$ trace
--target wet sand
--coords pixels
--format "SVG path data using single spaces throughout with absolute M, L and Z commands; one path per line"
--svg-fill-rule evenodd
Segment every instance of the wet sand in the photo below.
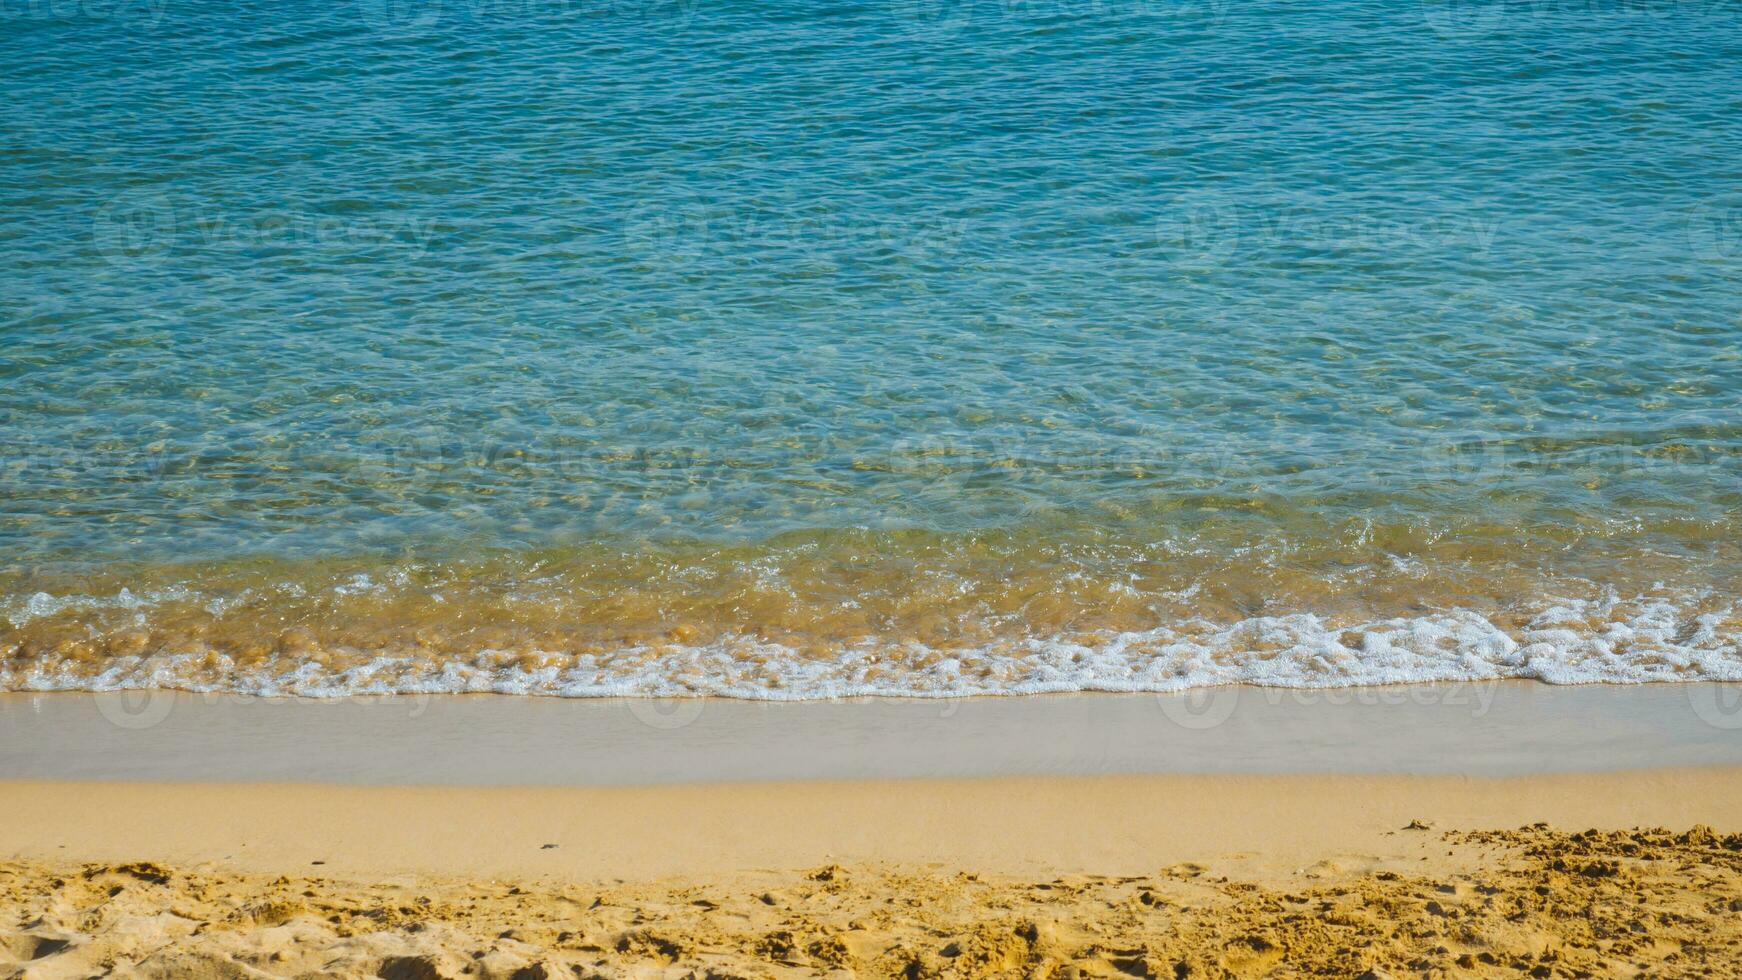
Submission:
M 165 691 L 0 695 L 0 779 L 323 782 L 367 784 L 616 785 L 817 779 L 975 778 L 988 776 L 1294 772 L 1498 775 L 1742 764 L 1742 684 L 1691 684 L 1554 686 L 1528 680 L 1303 690 L 1225 687 L 1184 694 L 1093 694 L 974 698 L 776 702 L 717 699 L 573 699 L 484 695 L 400 696 L 334 699 L 271 699 Z

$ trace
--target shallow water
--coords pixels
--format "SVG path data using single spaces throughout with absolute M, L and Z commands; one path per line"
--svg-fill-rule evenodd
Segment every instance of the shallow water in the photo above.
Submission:
M 1618 681 L 1741 676 L 1742 187 L 1742 23 L 1731 3 L 1073 3 L 303 2 L 196 7 L 1 0 L 0 73 L 14 107 L 0 118 L 0 688 L 166 685 L 286 692 L 481 689 L 579 694 L 709 692 L 755 696 L 1170 688 L 1236 680 L 1312 685 L 1487 675 Z

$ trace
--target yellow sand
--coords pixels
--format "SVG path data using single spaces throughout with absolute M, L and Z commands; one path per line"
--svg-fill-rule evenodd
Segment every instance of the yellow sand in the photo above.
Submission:
M 0 783 L 0 976 L 357 976 L 428 977 L 860 975 L 1035 976 L 1742 976 L 1742 801 L 1742 772 L 1714 769 L 1480 780 L 1407 777 L 1144 777 L 536 789 L 37 783 Z M 1672 831 L 1578 834 L 1665 825 Z

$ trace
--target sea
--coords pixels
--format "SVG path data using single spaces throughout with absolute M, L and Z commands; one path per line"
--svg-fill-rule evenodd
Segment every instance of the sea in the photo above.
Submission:
M 404 692 L 791 699 L 1178 690 L 1235 683 L 1311 688 L 1506 677 L 1569 684 L 1742 678 L 1742 8 L 1731 0 L 99 0 L 0 0 L 0 691 L 175 689 L 316 697 Z

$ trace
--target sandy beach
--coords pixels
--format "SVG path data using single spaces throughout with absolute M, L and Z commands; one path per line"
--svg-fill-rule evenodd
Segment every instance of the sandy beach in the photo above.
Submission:
M 1011 700 L 959 705 L 947 722 L 987 737 L 985 752 L 954 755 L 950 777 L 914 761 L 874 771 L 837 759 L 837 778 L 795 778 L 772 756 L 759 781 L 754 764 L 716 749 L 775 736 L 818 746 L 843 725 L 862 749 L 900 759 L 922 705 L 868 703 L 766 708 L 712 703 L 685 728 L 642 725 L 588 743 L 576 731 L 605 732 L 611 704 L 438 699 L 412 722 L 402 701 L 340 706 L 182 698 L 151 725 L 81 727 L 72 717 L 109 718 L 91 695 L 0 698 L 6 745 L 0 756 L 0 969 L 13 976 L 355 976 L 426 977 L 867 975 L 872 976 L 1724 976 L 1742 955 L 1742 767 L 1727 761 L 1736 737 L 1698 712 L 1689 691 L 1666 687 L 1617 692 L 1504 684 L 1475 709 L 1448 710 L 1445 690 L 1432 697 L 1334 702 L 1248 697 L 1207 734 L 1146 699 Z M 524 751 L 494 770 L 458 751 L 411 783 L 390 777 L 396 739 L 443 747 L 469 729 L 498 752 L 518 742 Z M 248 780 L 232 747 L 262 730 L 311 732 L 315 719 L 348 757 L 305 738 L 299 780 L 254 746 L 260 779 Z M 1150 744 L 1104 772 L 1058 772 L 1059 754 L 1023 770 L 1010 762 L 1045 741 L 1066 757 L 1098 728 L 1107 742 Z M 1622 752 L 1605 769 L 1593 754 L 1629 728 L 1658 733 L 1652 752 L 1702 763 L 1641 768 Z M 588 772 L 554 764 L 546 783 L 503 781 L 562 737 L 594 764 Z M 208 779 L 125 779 L 137 763 L 116 746 L 210 767 Z M 633 772 L 683 774 L 697 752 L 731 779 L 631 779 Z M 1437 769 L 1420 765 L 1407 733 L 1429 718 Z M 1201 737 L 1221 740 L 1230 765 L 1182 749 Z M 488 733 L 500 703 L 533 722 Z M 1337 745 L 1391 745 L 1390 755 L 1335 754 Z M 1538 733 L 1541 746 L 1503 737 L 1515 724 Z M 1002 726 L 1051 711 L 1051 728 Z M 76 778 L 42 778 L 58 757 Z M 634 765 L 661 756 L 665 771 Z
M 364 0 L 210 3 L 157 0 L 0 0 L 0 842 L 0 980 L 649 980 L 961 978 L 1742 980 L 1742 2 L 1060 0 Z
M 1715 769 L 1501 778 L 1368 776 L 1163 776 L 586 788 L 76 783 L 6 783 L 6 860 L 0 863 L 0 964 L 13 975 L 506 977 L 815 975 L 843 970 L 868 976 L 1179 976 L 1354 975 L 1725 976 L 1742 954 L 1742 833 L 1742 770 Z

